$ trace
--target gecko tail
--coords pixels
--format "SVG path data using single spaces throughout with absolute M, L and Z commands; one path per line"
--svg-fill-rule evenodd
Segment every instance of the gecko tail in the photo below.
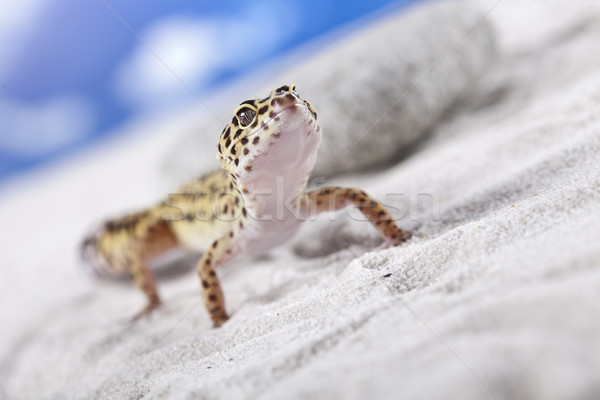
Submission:
M 115 268 L 109 261 L 100 249 L 100 243 L 102 236 L 106 234 L 104 227 L 100 227 L 87 235 L 80 245 L 79 252 L 80 260 L 87 273 L 99 279 L 117 279 L 126 275 L 125 271 Z

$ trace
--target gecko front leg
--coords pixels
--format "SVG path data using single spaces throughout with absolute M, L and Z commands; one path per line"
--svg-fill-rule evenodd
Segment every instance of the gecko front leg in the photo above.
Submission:
M 220 283 L 215 270 L 218 266 L 223 265 L 232 260 L 241 250 L 234 240 L 235 231 L 231 231 L 213 242 L 211 246 L 203 255 L 198 264 L 197 269 L 200 279 L 204 303 L 205 307 L 211 318 L 215 327 L 221 326 L 229 317 L 226 311 L 224 298 Z
M 327 211 L 334 211 L 342 209 L 350 205 L 356 206 L 361 212 L 367 218 L 386 240 L 390 244 L 395 246 L 406 242 L 412 235 L 412 234 L 399 228 L 396 224 L 392 216 L 389 212 L 383 205 L 360 189 L 337 187 L 325 187 L 320 189 L 305 193 L 302 201 L 305 207 L 308 207 L 308 213 L 312 215 Z

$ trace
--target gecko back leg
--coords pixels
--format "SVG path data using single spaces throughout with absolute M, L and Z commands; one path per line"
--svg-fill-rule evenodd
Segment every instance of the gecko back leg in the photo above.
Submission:
M 404 243 L 412 237 L 411 233 L 403 230 L 398 227 L 389 211 L 383 205 L 360 189 L 337 187 L 332 186 L 319 189 L 304 194 L 303 202 L 308 209 L 310 214 L 317 214 L 321 212 L 339 210 L 351 205 L 356 206 L 361 212 L 367 218 L 386 240 L 390 244 L 395 246 Z
M 148 302 L 146 306 L 134 319 L 147 314 L 160 305 L 161 301 L 156 288 L 155 278 L 148 264 L 155 258 L 179 245 L 176 237 L 166 222 L 148 212 L 143 212 L 107 222 L 104 228 L 96 235 L 85 240 L 82 249 L 93 260 L 94 264 L 109 275 L 117 275 L 123 272 L 131 275 L 136 286 L 146 295 Z
M 164 221 L 160 221 L 148 227 L 145 233 L 140 240 L 138 245 L 133 247 L 137 250 L 133 252 L 130 262 L 130 272 L 136 285 L 146 296 L 148 300 L 148 304 L 139 314 L 134 317 L 134 320 L 149 313 L 161 304 L 160 298 L 157 291 L 154 275 L 148 265 L 151 260 L 178 246 L 178 242 L 173 232 Z

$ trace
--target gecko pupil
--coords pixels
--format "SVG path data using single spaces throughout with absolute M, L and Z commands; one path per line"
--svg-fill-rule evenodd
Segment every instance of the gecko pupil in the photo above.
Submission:
M 241 126 L 245 127 L 251 124 L 254 119 L 256 112 L 250 108 L 246 107 L 244 107 L 238 111 L 237 116 Z

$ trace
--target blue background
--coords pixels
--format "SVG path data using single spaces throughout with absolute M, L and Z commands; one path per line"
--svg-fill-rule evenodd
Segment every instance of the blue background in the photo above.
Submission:
M 155 85 L 155 75 L 164 78 L 169 74 L 144 43 L 162 59 L 161 51 L 168 53 L 180 42 L 194 39 L 178 53 L 166 54 L 164 61 L 179 75 L 197 94 L 204 94 L 233 78 L 258 67 L 279 54 L 338 27 L 386 7 L 399 8 L 420 0 L 323 1 L 309 0 L 284 2 L 273 0 L 246 2 L 231 0 L 217 2 L 182 0 L 161 1 L 135 0 L 29 0 L 0 7 L 0 26 L 0 95 L 0 182 L 21 171 L 36 167 L 83 147 L 89 146 L 110 134 L 111 130 L 135 116 L 171 105 L 196 101 L 189 89 L 175 79 Z M 175 60 L 190 54 L 195 45 L 207 49 L 192 62 Z M 161 35 L 172 39 L 172 45 L 161 42 Z M 194 70 L 204 68 L 204 72 L 199 76 Z M 176 67 L 188 69 L 180 74 Z M 149 68 L 147 76 L 142 72 Z

